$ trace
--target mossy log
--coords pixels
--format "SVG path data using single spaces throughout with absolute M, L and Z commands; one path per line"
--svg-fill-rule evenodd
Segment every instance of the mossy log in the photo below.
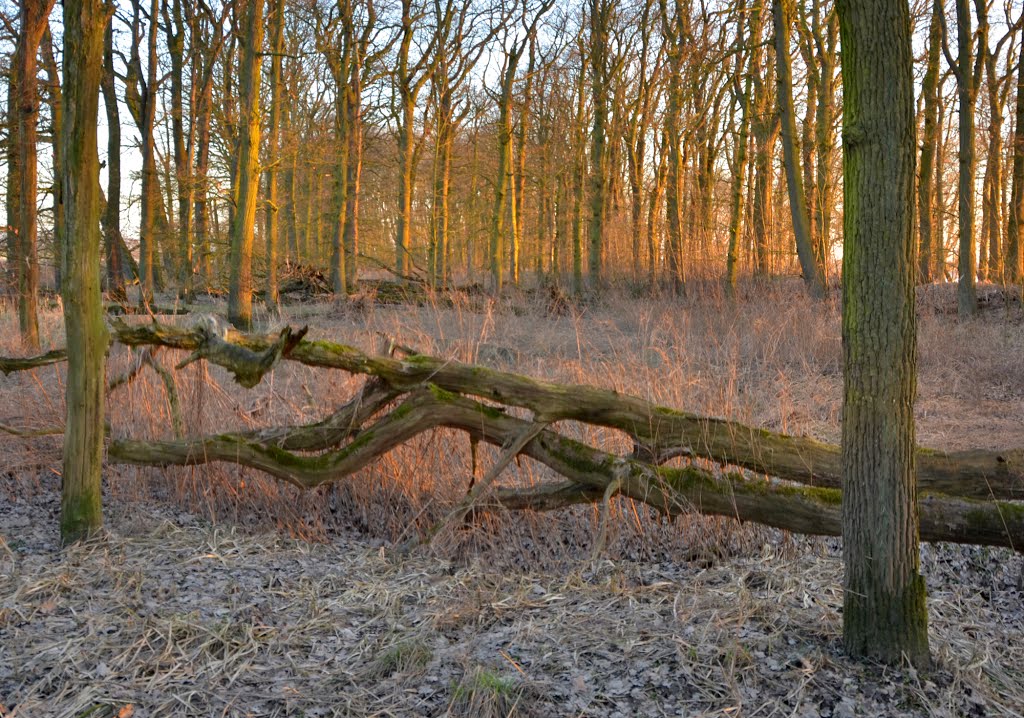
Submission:
M 7 375 L 14 372 L 26 370 L 63 362 L 67 360 L 67 354 L 66 349 L 56 349 L 43 354 L 31 357 L 19 358 L 12 358 L 0 357 L 0 371 Z
M 324 341 L 301 341 L 284 354 L 285 358 L 310 366 L 331 368 L 377 377 L 396 392 L 412 391 L 429 382 L 445 390 L 531 410 L 539 421 L 573 420 L 624 431 L 635 441 L 634 457 L 656 464 L 674 456 L 697 456 L 811 486 L 840 489 L 841 483 L 840 447 L 805 437 L 791 436 L 724 420 L 668 409 L 625 394 L 584 385 L 563 385 L 446 359 L 417 355 L 400 359 L 370 355 L 352 347 Z M 919 447 L 917 455 L 918 488 L 922 492 L 981 499 L 1024 500 L 1024 449 L 943 452 Z M 115 340 L 127 345 L 159 345 L 195 351 L 206 340 L 203 331 L 150 323 L 132 326 L 119 322 L 114 325 Z M 244 334 L 229 330 L 223 339 L 256 352 L 267 351 L 279 336 Z
M 564 436 L 551 429 L 542 429 L 520 451 L 571 481 L 535 487 L 502 489 L 491 500 L 511 508 L 545 510 L 580 502 L 600 500 L 608 486 L 616 485 L 618 494 L 648 504 L 668 516 L 691 512 L 730 517 L 805 534 L 840 535 L 840 493 L 837 489 L 794 485 L 773 479 L 754 478 L 742 472 L 717 473 L 697 466 L 665 467 L 611 454 Z M 224 434 L 182 441 L 113 441 L 108 456 L 116 462 L 143 465 L 194 465 L 223 460 L 256 468 L 304 489 L 343 479 L 419 434 L 442 426 L 459 430 L 495 446 L 506 446 L 529 430 L 531 422 L 431 385 L 416 391 L 371 426 L 359 432 L 341 449 L 313 456 L 301 455 L 256 441 L 251 435 Z M 926 494 L 920 502 L 922 540 L 1024 548 L 1024 507 L 1016 504 Z
M 242 385 L 253 385 L 280 360 L 293 360 L 310 366 L 340 369 L 369 377 L 362 391 L 325 420 L 312 425 L 261 429 L 247 432 L 161 442 L 113 441 L 108 454 L 111 461 L 143 465 L 194 465 L 219 460 L 253 467 L 304 488 L 342 479 L 425 431 L 442 426 L 466 432 L 474 440 L 505 447 L 535 427 L 536 434 L 520 452 L 544 464 L 568 481 L 496 489 L 483 499 L 513 509 L 547 510 L 584 502 L 600 502 L 608 491 L 621 494 L 670 515 L 691 511 L 732 517 L 806 534 L 839 535 L 839 450 L 836 446 L 662 408 L 628 395 L 592 387 L 557 385 L 510 373 L 417 354 L 400 359 L 372 355 L 341 344 L 302 340 L 303 331 L 251 336 L 202 324 L 189 329 L 150 323 L 134 326 L 115 320 L 112 340 L 128 346 L 163 346 L 193 352 L 187 361 L 203 358 L 227 368 Z M 975 451 L 947 454 L 919 448 L 918 467 L 922 540 L 1019 547 L 1024 546 L 1024 507 L 1006 500 L 1024 496 L 1024 453 Z M 568 438 L 549 425 L 565 419 L 617 429 L 632 437 L 635 450 L 628 456 L 615 455 Z M 695 466 L 667 467 L 662 464 L 672 456 L 703 456 L 724 466 L 721 472 Z M 530 410 L 532 420 L 518 419 L 480 400 Z M 30 360 L 11 360 L 33 367 L 62 360 L 60 350 Z M 741 467 L 767 476 L 760 477 L 728 467 Z M 0 363 L 0 368 L 22 369 L 20 364 Z

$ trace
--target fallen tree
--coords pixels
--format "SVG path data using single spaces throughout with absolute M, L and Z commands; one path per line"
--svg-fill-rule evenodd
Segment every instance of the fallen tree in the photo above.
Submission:
M 471 497 L 477 507 L 498 506 L 516 510 L 551 510 L 578 503 L 594 503 L 619 495 L 645 503 L 668 515 L 696 512 L 736 518 L 805 534 L 840 535 L 840 454 L 837 446 L 656 406 L 637 398 L 594 387 L 559 385 L 487 368 L 421 355 L 372 355 L 344 345 L 302 339 L 306 331 L 285 329 L 274 335 L 244 334 L 203 323 L 188 329 L 153 323 L 134 325 L 114 321 L 112 340 L 131 347 L 167 347 L 192 352 L 178 367 L 200 358 L 226 368 L 244 386 L 253 386 L 282 359 L 368 376 L 362 391 L 320 423 L 164 441 L 114 440 L 107 454 L 113 462 L 152 466 L 195 465 L 221 460 L 251 467 L 300 487 L 309 488 L 345 478 L 423 432 L 442 427 L 466 432 L 471 439 L 502 447 L 504 463 L 520 453 L 545 465 L 564 479 L 534 486 L 476 487 Z M 919 448 L 918 471 L 922 540 L 1024 548 L 1024 504 L 1024 450 L 945 453 Z M 628 455 L 617 455 L 569 437 L 553 425 L 567 420 L 620 430 L 630 437 L 634 448 Z M 720 464 L 716 471 L 695 465 L 665 466 L 669 458 L 702 457 Z M 527 418 L 508 413 L 513 407 Z

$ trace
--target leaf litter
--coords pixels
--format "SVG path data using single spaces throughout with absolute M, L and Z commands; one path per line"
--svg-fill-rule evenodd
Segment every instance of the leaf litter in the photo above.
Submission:
M 930 593 L 931 638 L 936 667 L 927 672 L 855 662 L 842 654 L 841 563 L 838 541 L 808 541 L 804 551 L 782 552 L 766 541 L 760 553 L 696 561 L 583 559 L 565 566 L 532 570 L 474 558 L 452 561 L 426 551 L 398 559 L 380 541 L 355 532 L 336 532 L 327 542 L 313 543 L 211 522 L 164 503 L 112 501 L 102 537 L 61 550 L 57 530 L 55 489 L 0 505 L 0 716 L 511 716 L 1020 716 L 1024 707 L 1024 642 L 1022 634 L 1021 557 L 1001 550 L 925 545 L 921 551 Z

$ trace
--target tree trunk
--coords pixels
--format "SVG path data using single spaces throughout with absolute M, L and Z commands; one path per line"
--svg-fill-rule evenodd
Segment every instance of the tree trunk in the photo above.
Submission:
M 841 533 L 841 493 L 831 480 L 840 470 L 840 447 L 654 406 L 638 398 L 595 387 L 555 385 L 518 375 L 422 355 L 400 359 L 368 355 L 351 347 L 321 342 L 305 342 L 288 328 L 271 335 L 214 334 L 202 328 L 185 329 L 156 324 L 115 324 L 116 340 L 128 346 L 154 345 L 184 349 L 228 369 L 243 386 L 253 386 L 282 358 L 312 367 L 339 369 L 371 377 L 361 390 L 324 420 L 308 426 L 276 427 L 176 441 L 116 441 L 110 447 L 113 460 L 146 465 L 192 465 L 222 460 L 253 467 L 305 489 L 343 479 L 414 436 L 445 426 L 467 432 L 474 438 L 507 448 L 506 462 L 520 452 L 556 470 L 571 482 L 500 490 L 496 498 L 510 508 L 552 509 L 582 501 L 595 501 L 616 491 L 672 515 L 693 511 L 733 517 L 805 533 L 835 535 Z M 1021 472 L 1024 450 L 954 454 L 918 449 L 922 485 L 937 492 L 920 500 L 922 538 L 1018 548 L 1024 544 L 1024 514 L 1018 504 L 941 494 L 970 485 L 975 495 L 987 495 L 989 485 L 1018 498 L 1024 489 Z M 617 429 L 633 439 L 633 451 L 619 456 L 569 438 L 548 427 L 566 419 Z M 702 456 L 723 464 L 737 464 L 774 477 L 814 485 L 804 486 L 727 471 L 717 473 L 693 464 L 679 469 L 663 465 L 677 456 Z M 61 360 L 61 351 L 28 360 L 0 360 L 0 370 L 18 370 Z M 1009 481 L 987 484 L 993 467 L 1016 474 Z M 530 410 L 535 420 L 515 419 L 505 408 L 513 406 Z M 821 487 L 819 468 L 831 475 L 826 489 Z M 485 406 L 470 397 L 484 398 L 505 407 Z M 908 246 L 907 267 L 912 267 L 912 250 Z
M 64 0 L 64 72 L 63 105 L 66 112 L 62 129 L 62 182 L 67 240 L 67 258 L 63 300 L 68 352 L 68 363 L 61 513 L 61 534 L 66 544 L 96 532 L 102 525 L 101 484 L 104 430 L 105 355 L 108 342 L 100 291 L 100 238 L 99 165 L 97 142 L 97 120 L 105 28 L 114 8 L 97 0 Z
M 37 60 L 39 47 L 54 0 L 22 0 L 19 13 L 20 23 L 16 48 L 12 61 L 12 85 L 17 88 L 17 124 L 16 141 L 20 174 L 19 204 L 16 224 L 18 228 L 18 250 L 16 260 L 18 283 L 18 304 L 19 324 L 22 343 L 31 350 L 39 350 L 39 337 L 37 302 L 39 275 L 38 257 L 37 188 L 38 172 L 36 147 L 39 100 L 37 73 Z
M 572 236 L 573 290 L 577 296 L 583 293 L 583 237 L 584 229 L 583 206 L 585 191 L 586 159 L 585 140 L 587 59 L 580 42 L 580 62 L 579 73 L 577 77 L 574 144 Z
M 913 405 L 916 387 L 913 212 L 916 132 L 909 9 L 905 0 L 839 0 L 844 91 L 844 237 L 843 305 L 844 397 L 842 429 L 843 464 L 844 636 L 847 652 L 897 664 L 905 658 L 920 668 L 929 663 L 924 579 L 919 574 L 919 521 L 916 491 Z
M 927 64 L 922 86 L 924 102 L 924 122 L 918 184 L 919 251 L 918 256 L 918 277 L 923 284 L 933 281 L 934 250 L 933 245 L 933 221 L 935 213 L 933 199 L 934 183 L 933 179 L 936 169 L 934 165 L 940 129 L 937 121 L 939 97 L 938 92 L 942 35 L 940 8 L 934 5 L 929 32 Z
M 271 63 L 271 103 L 268 133 L 269 157 L 268 167 L 265 171 L 267 187 L 266 210 L 266 260 L 267 264 L 265 292 L 265 301 L 268 307 L 276 308 L 279 300 L 277 279 L 278 249 L 280 245 L 278 181 L 278 165 L 280 161 L 281 130 L 281 106 L 283 99 L 282 64 L 285 4 L 284 0 L 275 0 L 270 24 Z
M 53 248 L 57 289 L 62 288 L 64 269 L 64 214 L 60 183 L 62 161 L 60 136 L 63 124 L 63 109 L 61 100 L 60 73 L 53 46 L 52 34 L 48 26 L 42 35 L 41 52 L 46 72 L 52 119 L 51 139 L 53 182 L 51 187 L 53 203 L 52 208 L 54 220 L 53 233 Z
M 976 284 L 976 261 L 974 231 L 974 190 L 976 166 L 975 155 L 975 120 L 974 116 L 975 80 L 973 66 L 973 37 L 971 13 L 968 0 L 956 0 L 958 40 L 957 77 L 959 105 L 959 204 L 958 313 L 960 317 L 975 316 L 977 309 Z
M 142 123 L 141 127 L 143 163 L 142 172 L 140 243 L 141 301 L 152 302 L 156 283 L 155 276 L 157 237 L 156 225 L 157 203 L 163 204 L 160 192 L 156 161 L 155 130 L 155 118 L 157 99 L 157 42 L 159 1 L 151 0 L 149 26 L 147 79 L 142 92 Z M 135 0 L 137 6 L 142 0 Z
M 1024 239 L 1021 235 L 1024 228 L 1024 62 L 1018 63 L 1014 130 L 1012 137 L 1013 148 L 1011 194 L 1006 254 L 1004 268 L 1007 283 L 1020 283 L 1024 277 Z
M 242 47 L 239 76 L 239 93 L 241 102 L 238 153 L 239 159 L 237 177 L 238 200 L 231 229 L 230 248 L 230 276 L 228 306 L 228 318 L 236 327 L 249 328 L 252 322 L 252 254 L 259 179 L 260 117 L 259 97 L 260 87 L 260 64 L 263 45 L 264 25 L 263 20 L 264 0 L 245 0 L 243 27 L 243 33 L 239 39 Z
M 804 280 L 812 296 L 821 297 L 827 292 L 823 268 L 815 255 L 802 178 L 798 164 L 796 142 L 796 124 L 793 100 L 791 64 L 789 55 L 790 49 L 790 24 L 788 8 L 783 5 L 791 0 L 773 0 L 773 11 L 779 108 L 781 121 L 784 162 L 797 251 Z
M 490 271 L 492 288 L 495 293 L 500 293 L 503 286 L 504 276 L 503 272 L 505 221 L 507 198 L 509 192 L 512 168 L 512 132 L 510 112 L 511 96 L 506 100 L 503 90 L 498 122 L 498 163 L 490 232 L 489 252 L 491 261 Z M 505 84 L 510 94 L 515 67 L 507 67 Z
M 193 250 L 192 246 L 193 220 L 190 144 L 186 145 L 184 96 L 185 72 L 185 37 L 186 33 L 181 0 L 171 0 L 172 16 L 167 17 L 167 2 L 164 3 L 165 32 L 171 63 L 171 105 L 170 109 L 174 167 L 178 216 L 177 229 L 177 253 L 178 265 L 176 269 L 179 293 L 186 298 L 191 297 L 193 284 Z M 193 85 L 189 111 L 193 108 L 196 89 Z M 169 199 L 168 205 L 174 206 Z
M 726 290 L 731 295 L 735 293 L 737 278 L 739 243 L 742 227 L 744 199 L 743 183 L 746 173 L 750 123 L 749 112 L 752 99 L 752 89 L 753 61 L 749 66 L 737 61 L 738 74 L 744 74 L 743 69 L 747 70 L 739 99 L 741 106 L 740 128 L 736 148 L 736 158 L 734 163 L 731 193 L 732 202 L 726 263 Z M 756 38 L 760 37 L 761 8 L 755 4 L 751 21 L 751 37 Z M 738 44 L 742 46 L 744 41 L 741 23 L 738 40 Z M 740 10 L 745 10 L 745 3 L 741 3 Z M 739 88 L 739 76 L 734 81 Z
M 105 33 L 101 87 L 103 95 L 107 126 L 108 152 L 107 165 L 108 179 L 105 211 L 102 220 L 108 291 L 114 301 L 126 301 L 125 279 L 121 251 L 122 239 L 120 227 L 121 178 L 121 143 L 120 120 L 115 84 L 115 72 L 113 62 L 113 23 L 107 25 Z
M 589 0 L 590 37 L 590 63 L 593 110 L 593 125 L 591 139 L 589 186 L 590 190 L 589 257 L 588 267 L 589 281 L 592 289 L 599 290 L 602 277 L 602 255 L 605 238 L 605 207 L 607 199 L 607 160 L 606 153 L 608 114 L 608 61 L 610 24 L 613 5 L 612 0 Z
M 680 126 L 684 92 L 682 72 L 683 58 L 683 6 L 676 0 L 674 17 L 669 16 L 666 0 L 661 0 L 663 34 L 668 45 L 667 56 L 669 71 L 664 127 L 664 141 L 667 147 L 668 162 L 666 180 L 666 215 L 668 232 L 667 263 L 673 290 L 676 294 L 685 293 L 685 279 L 682 252 L 683 235 L 682 228 L 682 187 L 685 165 L 680 148 L 682 140 Z

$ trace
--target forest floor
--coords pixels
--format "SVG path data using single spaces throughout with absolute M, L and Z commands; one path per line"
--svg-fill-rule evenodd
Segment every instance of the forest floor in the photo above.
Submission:
M 1022 716 L 1024 708 L 1024 559 L 1008 550 L 922 545 L 922 570 L 928 583 L 933 670 L 892 669 L 849 660 L 841 649 L 841 549 L 838 540 L 807 539 L 726 520 L 688 516 L 666 523 L 627 501 L 614 503 L 607 543 L 594 549 L 600 516 L 588 507 L 544 515 L 488 515 L 403 558 L 389 550 L 395 540 L 431 525 L 464 490 L 470 469 L 465 439 L 440 431 L 397 452 L 340 485 L 303 493 L 229 465 L 160 471 L 110 466 L 105 479 L 105 535 L 63 551 L 58 540 L 59 437 L 0 438 L 0 716 L 635 716 Z M 837 442 L 841 387 L 838 309 L 782 287 L 730 305 L 711 296 L 677 300 L 620 299 L 566 309 L 535 300 L 497 304 L 468 299 L 417 306 L 295 304 L 269 323 L 310 324 L 311 334 L 372 349 L 383 334 L 425 352 L 488 364 L 556 381 L 592 383 L 639 395 L 665 405 Z M 948 310 L 953 294 L 937 287 L 920 297 L 918 443 L 942 449 L 997 448 L 1024 444 L 1024 321 L 1019 304 L 991 308 L 978 321 L 959 323 Z M 194 365 L 178 373 L 189 433 L 313 420 L 344 400 L 361 380 L 325 371 L 283 365 L 253 392 L 235 388 L 217 368 Z M 62 369 L 53 367 L 0 379 L 0 423 L 27 429 L 61 422 Z M 159 379 L 146 374 L 110 397 L 113 435 L 167 436 L 170 422 Z M 17 354 L 15 320 L 10 310 L 0 315 L 1 354 Z M 511 482 L 545 478 L 541 470 L 526 460 L 509 471 Z M 59 312 L 44 317 L 44 342 L 60 345 Z M 125 369 L 132 358 L 121 348 L 111 355 L 111 376 Z M 613 446 L 616 436 L 587 436 Z M 495 455 L 480 449 L 484 467 Z

